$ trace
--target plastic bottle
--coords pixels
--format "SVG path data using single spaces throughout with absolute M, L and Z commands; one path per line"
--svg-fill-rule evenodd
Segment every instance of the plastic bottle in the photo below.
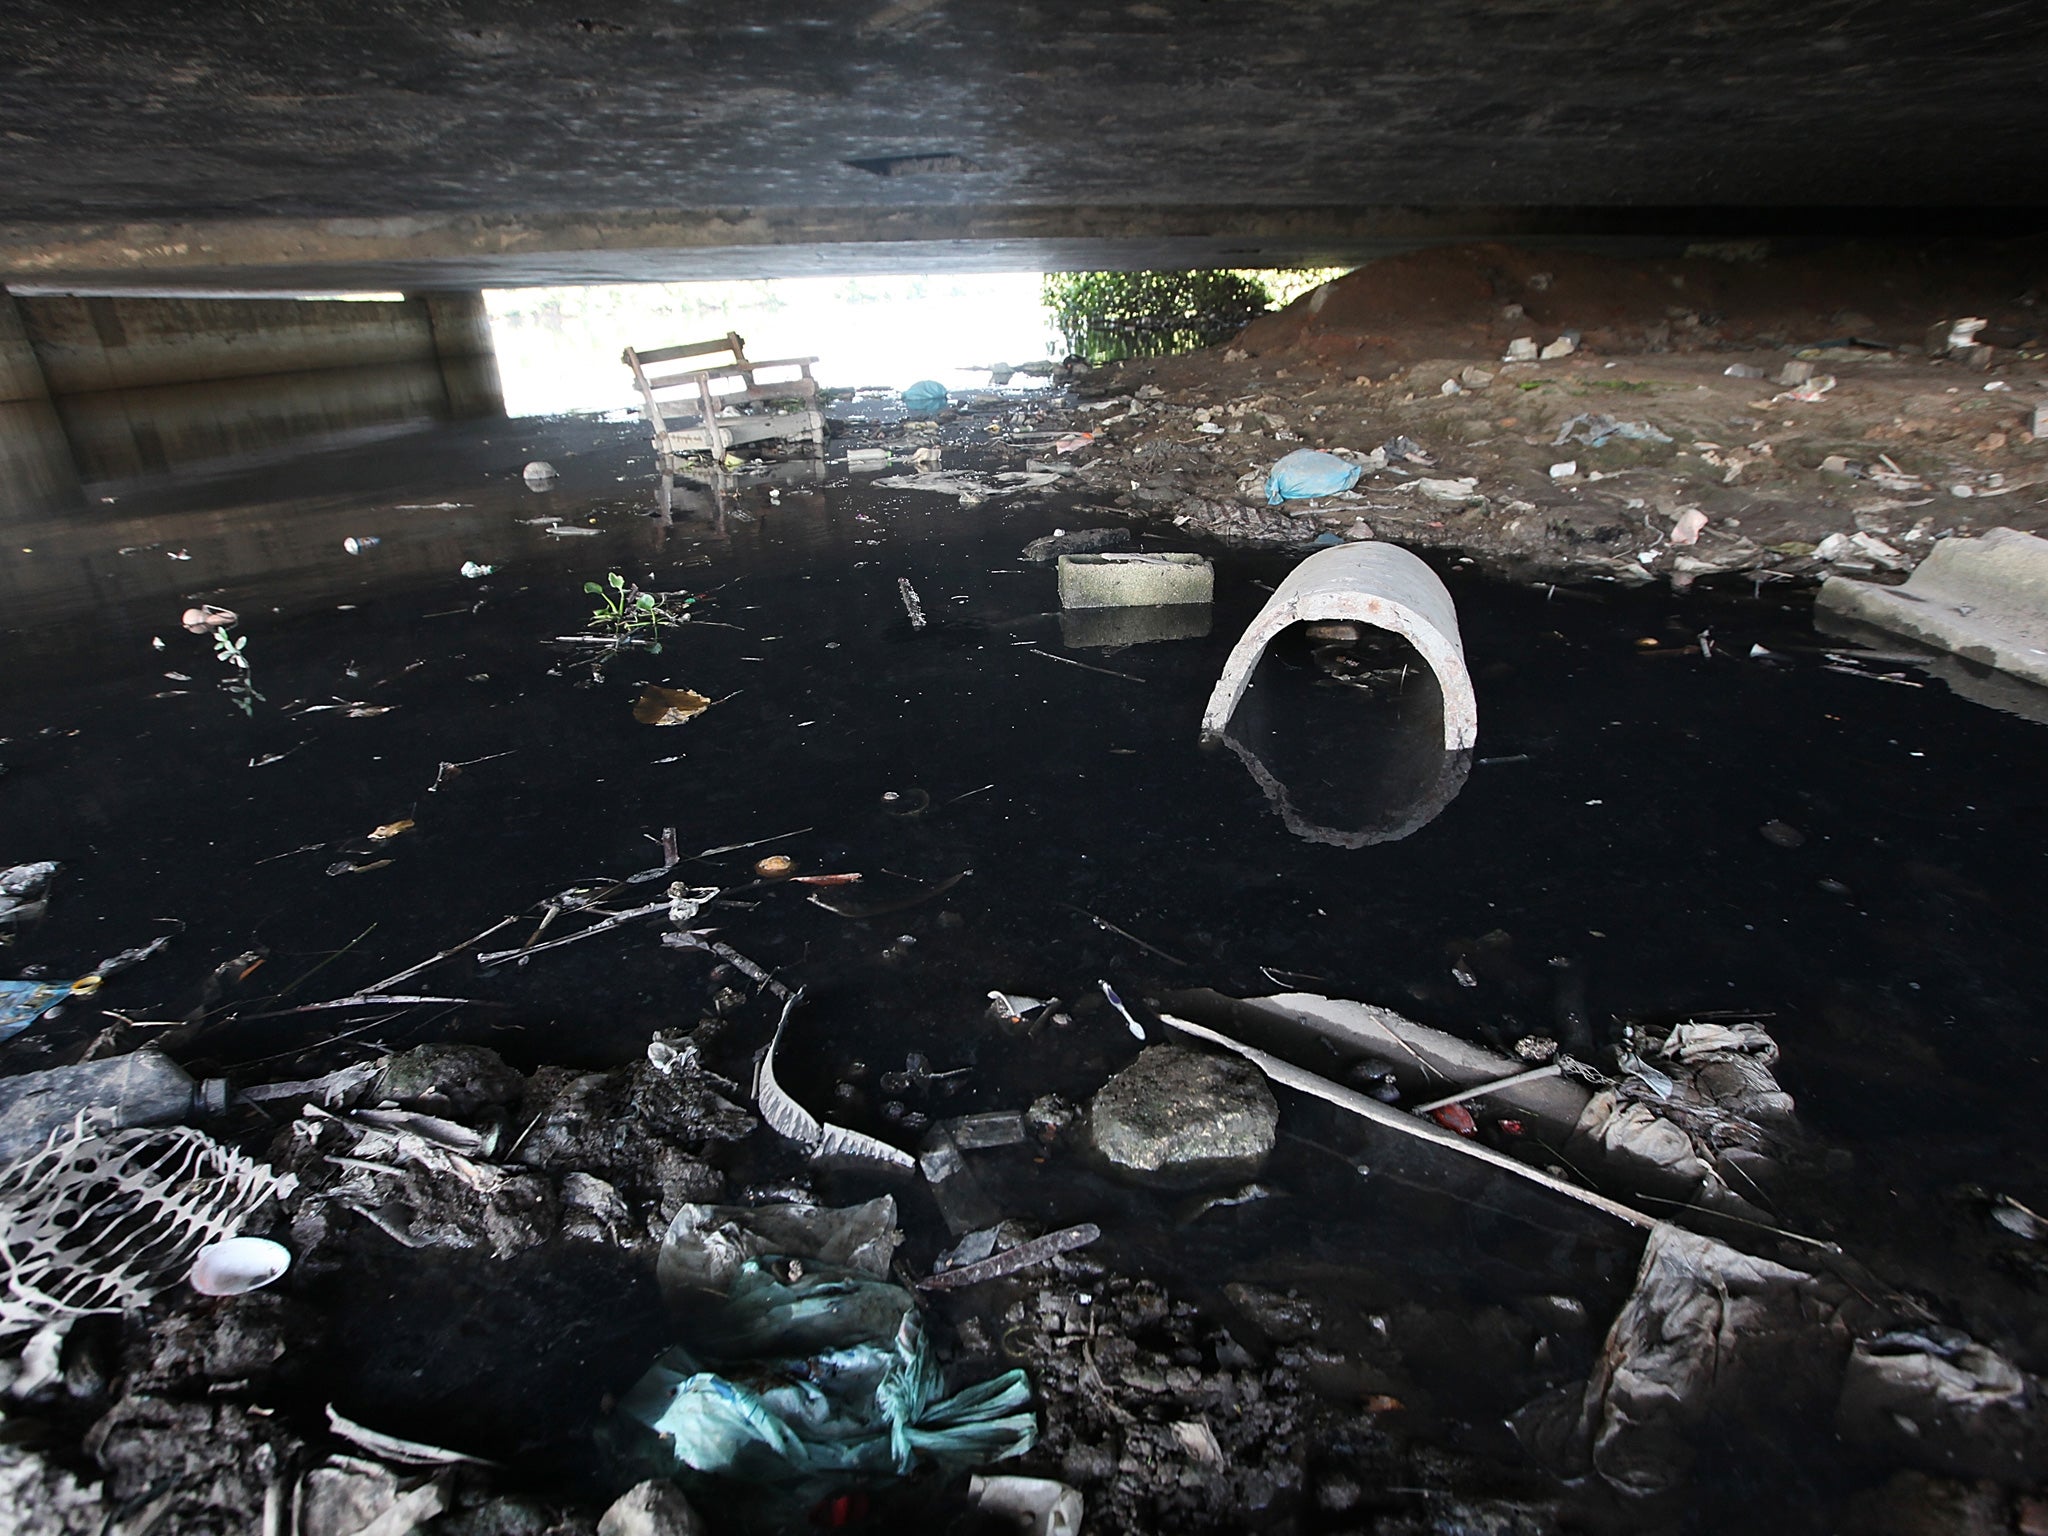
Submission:
M 86 1127 L 96 1132 L 132 1127 L 174 1124 L 227 1112 L 230 1084 L 224 1079 L 195 1080 L 158 1050 L 142 1049 L 131 1054 L 0 1079 L 0 1165 L 40 1152 L 52 1137 L 84 1116 Z

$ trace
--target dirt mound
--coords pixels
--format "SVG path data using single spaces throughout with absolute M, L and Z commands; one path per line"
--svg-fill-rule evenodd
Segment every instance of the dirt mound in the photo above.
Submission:
M 1968 314 L 1993 321 L 1983 340 L 2006 348 L 2024 345 L 2041 334 L 2045 245 L 2030 241 L 2000 246 L 1946 247 L 1834 246 L 1779 255 L 1729 246 L 1720 254 L 1638 259 L 1564 248 L 1476 244 L 1416 250 L 1373 262 L 1248 325 L 1235 344 L 1256 356 L 1289 355 L 1379 372 L 1427 357 L 1500 354 L 1512 338 L 1528 335 L 1542 345 L 1566 330 L 1578 332 L 1584 346 L 1611 354 L 1725 347 L 1795 346 L 1848 337 L 1916 347 L 1938 321 Z

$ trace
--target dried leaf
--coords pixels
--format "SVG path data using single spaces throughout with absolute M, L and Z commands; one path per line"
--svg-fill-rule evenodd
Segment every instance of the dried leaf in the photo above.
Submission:
M 378 842 L 390 840 L 413 828 L 417 824 L 411 819 L 402 819 L 392 823 L 380 825 L 368 834 L 369 840 Z
M 634 718 L 641 723 L 660 726 L 685 724 L 711 706 L 710 699 L 692 690 L 649 685 L 634 706 Z

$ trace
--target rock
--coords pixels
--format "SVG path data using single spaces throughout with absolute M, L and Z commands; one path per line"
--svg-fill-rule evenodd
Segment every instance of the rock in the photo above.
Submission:
M 1320 1330 L 1321 1322 L 1311 1304 L 1299 1298 L 1248 1284 L 1234 1282 L 1224 1287 L 1225 1298 L 1268 1340 L 1277 1344 L 1298 1343 L 1308 1339 Z
M 0 1507 L 7 1509 L 7 1529 L 15 1536 L 97 1536 L 108 1527 L 114 1511 L 100 1500 L 98 1485 L 78 1483 L 72 1473 L 24 1446 L 0 1445 Z
M 430 1113 L 457 1118 L 468 1117 L 489 1106 L 511 1104 L 524 1090 L 524 1077 L 489 1048 L 455 1043 L 425 1044 L 385 1059 L 372 1086 L 371 1102 L 388 1100 Z
M 438 1517 L 427 1529 L 435 1536 L 590 1536 L 594 1529 L 587 1516 L 570 1516 L 528 1495 L 500 1495 L 481 1499 Z
M 1994 1482 L 1970 1483 L 1934 1477 L 1918 1471 L 1900 1471 L 1880 1487 L 1860 1493 L 1846 1505 L 1837 1528 L 1846 1536 L 1999 1536 L 2013 1529 L 2007 1518 L 2005 1497 Z
M 1135 1175 L 1164 1182 L 1193 1182 L 1254 1172 L 1275 1146 L 1278 1106 L 1261 1072 L 1237 1057 L 1215 1056 L 1177 1046 L 1156 1045 L 1143 1050 L 1136 1061 L 1105 1084 L 1089 1105 L 1091 1138 L 1097 1150 L 1113 1165 Z
M 233 1403 L 180 1403 L 141 1394 L 125 1397 L 87 1432 L 82 1447 L 105 1475 L 104 1496 L 111 1505 L 130 1509 L 170 1491 L 170 1501 L 159 1516 L 161 1531 L 254 1530 L 256 1521 L 227 1527 L 216 1523 L 221 1511 L 262 1511 L 269 1487 L 303 1457 L 304 1448 L 275 1417 L 256 1415 Z
M 1806 838 L 1804 833 L 1782 820 L 1773 820 L 1763 825 L 1759 830 L 1762 837 L 1776 846 L 1787 849 L 1795 849 L 1804 845 Z
M 1571 333 L 1564 333 L 1549 344 L 1543 347 L 1538 355 L 1541 360 L 1557 360 L 1572 355 L 1577 349 L 1577 338 Z
M 1811 381 L 1816 373 L 1812 363 L 1800 361 L 1788 361 L 1782 367 L 1776 379 L 1777 384 L 1789 387 L 1803 385 Z
M 1528 362 L 1537 360 L 1538 350 L 1532 337 L 1519 337 L 1510 341 L 1503 360 L 1510 362 Z
M 1460 371 L 1457 381 L 1467 390 L 1483 390 L 1492 383 L 1494 376 L 1492 372 L 1475 366 L 1467 366 Z
M 153 1326 L 130 1341 L 125 1363 L 130 1389 L 194 1395 L 216 1382 L 267 1383 L 291 1347 L 310 1348 L 318 1343 L 325 1324 L 319 1313 L 283 1295 L 260 1293 L 160 1312 Z
M 563 1177 L 561 1184 L 562 1214 L 561 1235 L 564 1239 L 605 1244 L 620 1244 L 629 1230 L 631 1218 L 624 1201 L 612 1185 L 587 1173 L 572 1171 Z
M 708 1528 L 680 1490 L 667 1480 L 648 1480 L 637 1485 L 612 1504 L 598 1522 L 598 1536 L 703 1536 Z

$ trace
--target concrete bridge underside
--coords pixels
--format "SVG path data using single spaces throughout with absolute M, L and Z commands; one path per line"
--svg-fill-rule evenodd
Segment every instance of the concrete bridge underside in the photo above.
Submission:
M 1853 234 L 1915 239 L 2034 231 L 2048 196 L 2041 142 L 2048 13 L 2036 5 L 1823 0 L 1792 6 L 1755 0 L 1160 0 L 1081 6 L 966 0 L 792 0 L 772 6 L 719 6 L 704 0 L 248 0 L 244 3 L 18 0 L 0 10 L 0 278 L 17 291 L 470 289 L 488 285 L 886 269 L 1340 262 L 1430 240 L 1484 238 L 1606 240 Z

